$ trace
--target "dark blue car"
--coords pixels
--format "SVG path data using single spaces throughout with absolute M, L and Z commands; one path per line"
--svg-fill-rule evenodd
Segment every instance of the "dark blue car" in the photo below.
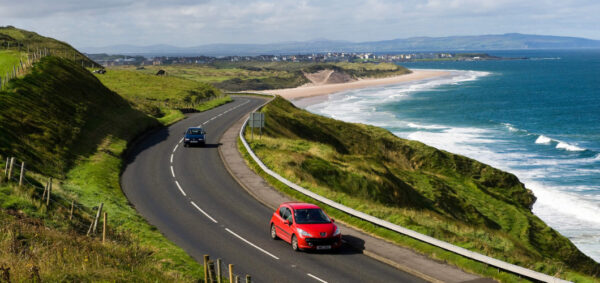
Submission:
M 185 133 L 183 141 L 185 147 L 187 147 L 191 145 L 205 145 L 206 133 L 202 128 L 197 128 L 191 127 L 193 128 L 188 128 L 186 132 Z

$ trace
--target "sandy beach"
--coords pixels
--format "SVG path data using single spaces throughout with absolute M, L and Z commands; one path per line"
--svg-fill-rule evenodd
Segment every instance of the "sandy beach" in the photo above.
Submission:
M 450 73 L 446 71 L 428 70 L 412 70 L 412 73 L 404 75 L 384 78 L 372 79 L 360 79 L 352 82 L 329 84 L 317 84 L 313 83 L 295 88 L 282 89 L 262 91 L 253 91 L 256 93 L 260 93 L 277 94 L 289 100 L 297 100 L 301 98 L 305 98 L 318 96 L 322 96 L 351 89 L 365 88 L 373 86 L 389 85 L 413 81 L 422 80 L 449 75 Z

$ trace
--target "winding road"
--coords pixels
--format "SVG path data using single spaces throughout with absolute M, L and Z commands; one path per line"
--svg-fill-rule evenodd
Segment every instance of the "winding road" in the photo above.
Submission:
M 226 264 L 235 264 L 235 273 L 241 275 L 250 274 L 254 282 L 424 282 L 423 280 L 368 257 L 348 246 L 335 253 L 294 252 L 286 242 L 269 238 L 269 221 L 272 211 L 248 194 L 227 171 L 218 153 L 219 137 L 237 121 L 263 103 L 265 99 L 246 97 L 235 97 L 233 102 L 208 111 L 191 115 L 186 119 L 169 127 L 153 132 L 134 145 L 127 157 L 127 164 L 121 179 L 122 188 L 129 200 L 147 221 L 158 228 L 164 235 L 200 262 L 204 254 L 208 254 L 213 258 L 222 258 Z M 181 142 L 184 131 L 191 126 L 201 126 L 207 131 L 207 143 L 205 147 L 184 148 Z

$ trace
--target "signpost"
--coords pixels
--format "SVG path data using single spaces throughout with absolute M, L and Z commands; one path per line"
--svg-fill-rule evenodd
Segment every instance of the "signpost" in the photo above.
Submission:
M 264 113 L 258 112 L 254 112 L 250 114 L 249 122 L 249 126 L 251 129 L 251 136 L 253 140 L 253 129 L 255 128 L 259 128 L 260 130 L 260 136 L 262 136 L 262 128 L 264 127 L 265 123 L 265 118 Z

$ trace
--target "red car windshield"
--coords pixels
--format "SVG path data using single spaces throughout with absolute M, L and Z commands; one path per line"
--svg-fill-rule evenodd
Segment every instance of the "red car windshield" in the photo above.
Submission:
M 294 217 L 297 224 L 313 224 L 330 223 L 331 221 L 327 215 L 320 209 L 315 208 L 313 209 L 296 209 L 294 213 Z

